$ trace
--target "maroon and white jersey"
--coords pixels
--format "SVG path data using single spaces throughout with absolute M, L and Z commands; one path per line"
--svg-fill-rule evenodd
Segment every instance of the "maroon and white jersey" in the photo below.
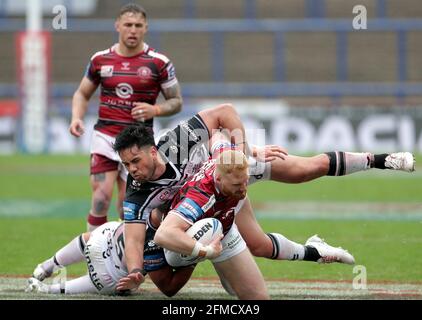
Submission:
M 222 223 L 224 235 L 228 232 L 234 223 L 236 208 L 243 200 L 239 200 L 233 197 L 224 196 L 215 185 L 214 174 L 216 167 L 216 160 L 212 159 L 204 163 L 198 172 L 187 181 L 175 197 L 172 203 L 171 209 L 183 219 L 187 222 L 192 225 L 197 221 L 204 218 L 216 218 Z
M 116 136 L 125 126 L 136 123 L 131 114 L 131 110 L 134 106 L 134 102 L 144 102 L 154 105 L 161 90 L 172 86 L 177 83 L 174 66 L 166 56 L 157 52 L 144 43 L 144 47 L 142 52 L 136 55 L 129 57 L 124 57 L 118 54 L 115 49 L 116 45 L 103 51 L 98 52 L 92 56 L 91 60 L 87 68 L 85 76 L 95 84 L 101 85 L 99 112 L 99 118 L 94 128 L 99 131 L 111 136 Z M 150 119 L 145 122 L 151 126 L 154 120 Z

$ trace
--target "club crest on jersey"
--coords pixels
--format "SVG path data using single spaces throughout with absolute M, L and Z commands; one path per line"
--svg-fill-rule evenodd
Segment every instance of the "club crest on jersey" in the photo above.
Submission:
M 116 95 L 123 99 L 127 99 L 130 98 L 134 91 L 131 85 L 127 83 L 119 83 L 116 87 Z
M 112 77 L 113 73 L 114 66 L 112 65 L 103 65 L 105 66 L 101 66 L 101 68 L 100 73 L 101 77 Z
M 145 79 L 151 78 L 150 77 L 152 73 L 151 69 L 145 66 L 141 66 L 137 71 L 137 74 L 140 78 Z

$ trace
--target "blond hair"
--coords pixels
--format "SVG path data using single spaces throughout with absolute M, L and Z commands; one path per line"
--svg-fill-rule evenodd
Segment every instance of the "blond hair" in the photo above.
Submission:
M 248 162 L 243 152 L 236 150 L 225 150 L 217 157 L 216 162 L 216 172 L 223 175 L 240 172 L 246 171 L 248 167 Z

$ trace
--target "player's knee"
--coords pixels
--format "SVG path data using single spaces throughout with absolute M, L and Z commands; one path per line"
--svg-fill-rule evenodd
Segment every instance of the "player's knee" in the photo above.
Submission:
M 260 290 L 257 290 L 255 287 L 254 290 L 245 290 L 244 292 L 240 292 L 237 297 L 241 300 L 269 300 L 269 298 L 270 298 L 266 289 L 264 288 Z
M 106 214 L 110 205 L 111 201 L 111 195 L 109 195 L 101 190 L 97 190 L 94 192 L 93 199 L 93 208 L 92 208 L 95 214 L 101 215 L 102 214 Z
M 252 255 L 256 257 L 267 257 L 268 255 L 268 250 L 267 246 L 260 243 L 256 243 L 250 244 L 248 243 L 247 245 Z
M 169 289 L 171 290 L 167 289 L 160 289 L 162 293 L 168 297 L 172 297 L 180 290 Z

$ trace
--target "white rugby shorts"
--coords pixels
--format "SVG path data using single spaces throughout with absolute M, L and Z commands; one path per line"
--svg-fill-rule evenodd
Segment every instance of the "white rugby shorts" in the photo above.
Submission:
M 217 263 L 225 261 L 239 254 L 244 251 L 247 247 L 246 243 L 237 228 L 236 224 L 233 224 L 229 231 L 224 237 L 221 242 L 223 249 L 220 255 L 214 259 L 210 260 L 214 263 Z
M 110 251 L 114 250 L 113 237 L 114 232 L 121 222 L 109 222 L 102 225 L 93 231 L 85 247 L 85 254 L 89 275 L 92 282 L 100 294 L 111 294 L 115 293 L 115 288 L 119 280 L 127 275 L 126 270 L 123 270 L 122 266 L 116 266 Z

